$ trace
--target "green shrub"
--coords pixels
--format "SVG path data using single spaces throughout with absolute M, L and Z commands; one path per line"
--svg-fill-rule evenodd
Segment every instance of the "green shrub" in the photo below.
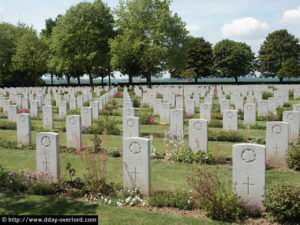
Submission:
M 120 149 L 112 148 L 108 148 L 110 149 L 106 150 L 106 153 L 110 156 L 116 158 L 120 157 L 121 155 L 121 150 Z
M 208 134 L 208 140 L 211 141 L 220 141 L 237 142 L 241 142 L 245 141 L 245 140 L 244 136 L 240 133 L 233 131 L 209 131 Z
M 146 112 L 148 111 L 144 112 L 141 111 L 137 113 L 137 115 L 140 119 L 140 123 L 144 125 L 150 125 L 152 124 L 152 120 L 151 122 L 150 118 L 152 115 L 152 113 L 150 112 Z
M 218 112 L 212 112 L 211 115 L 212 120 L 213 119 L 222 120 L 223 118 L 223 117 L 222 113 Z
M 148 202 L 150 206 L 155 207 L 169 207 L 182 209 L 187 210 L 191 210 L 195 207 L 195 203 L 190 193 L 186 192 L 178 192 L 162 191 L 158 191 L 156 192 L 152 192 Z
M 256 117 L 256 121 L 267 121 L 268 117 L 267 119 L 267 116 L 261 116 L 257 115 Z
M 50 184 L 37 183 L 30 187 L 29 192 L 34 195 L 48 195 L 52 194 L 56 192 L 54 185 Z
M 268 100 L 269 97 L 273 97 L 274 96 L 273 93 L 269 92 L 264 92 L 266 91 L 262 92 L 262 99 L 264 100 Z
M 293 146 L 288 152 L 287 161 L 287 165 L 288 163 L 289 168 L 294 169 L 298 171 L 300 171 L 300 147 L 298 146 Z
M 121 112 L 119 111 L 115 111 L 114 109 L 113 114 L 113 116 L 121 116 Z
M 210 164 L 210 165 L 213 164 L 219 163 L 217 164 L 225 163 L 226 161 L 226 157 L 222 155 L 218 155 L 213 156 L 211 153 L 207 153 L 199 150 L 199 151 L 194 152 L 187 150 L 181 150 L 183 151 L 179 151 L 175 152 L 174 157 L 174 161 L 186 163 L 191 163 Z
M 120 135 L 121 131 L 117 126 L 117 121 L 113 120 L 115 119 L 111 119 L 104 122 L 104 130 L 110 135 Z
M 238 128 L 241 129 L 246 129 L 246 126 L 242 123 L 238 123 Z
M 0 186 L 4 186 L 6 178 L 8 174 L 8 170 L 7 172 L 0 164 Z
M 156 98 L 161 99 L 163 99 L 163 95 L 161 93 L 157 93 Z
M 90 102 L 86 102 L 82 105 L 85 107 L 89 107 L 90 106 Z
M 258 123 L 255 123 L 250 125 L 250 129 L 262 130 L 266 130 L 266 126 L 264 125 L 262 125 Z
M 194 199 L 198 204 L 200 208 L 204 209 L 207 216 L 213 219 L 225 221 L 239 221 L 244 218 L 245 214 L 242 203 L 239 197 L 232 193 L 231 189 L 228 188 L 227 184 L 221 181 L 219 167 L 216 167 L 216 169 L 202 168 L 198 168 L 193 176 L 188 178 L 187 181 L 190 186 L 192 186 L 195 192 Z
M 223 123 L 222 120 L 219 120 L 214 119 L 210 120 L 210 121 L 208 125 L 210 127 L 218 128 L 222 128 L 223 127 Z
M 287 223 L 285 222 L 294 223 L 300 223 L 300 187 L 288 184 L 281 184 L 272 188 L 266 192 L 265 198 L 263 202 L 266 211 L 271 219 L 281 223 Z
M 55 108 L 56 104 L 56 100 L 54 99 L 52 99 L 52 106 L 54 106 Z
M 137 98 L 133 98 L 132 102 L 133 106 L 133 107 L 138 108 L 140 107 L 140 103 L 138 99 Z
M 4 148 L 11 149 L 19 149 L 19 145 L 17 141 L 12 141 L 0 138 L 0 146 Z
M 291 103 L 287 102 L 289 103 L 284 103 L 284 106 L 282 107 L 291 107 L 292 106 Z
M 67 113 L 67 115 L 81 115 L 81 113 L 79 109 L 71 109 L 73 110 L 69 110 Z
M 16 122 L 6 121 L 0 121 L 0 129 L 5 130 L 16 130 L 17 128 Z
M 226 96 L 227 101 L 228 100 L 232 99 L 231 98 L 231 97 L 228 93 Z
M 106 92 L 105 90 L 101 90 L 100 92 L 100 96 L 104 95 Z

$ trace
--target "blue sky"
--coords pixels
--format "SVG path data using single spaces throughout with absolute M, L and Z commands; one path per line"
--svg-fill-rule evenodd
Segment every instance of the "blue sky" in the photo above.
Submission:
M 261 44 L 265 38 L 267 34 L 275 30 L 284 28 L 296 36 L 300 37 L 300 0 L 173 0 L 171 7 L 172 11 L 177 13 L 187 25 L 187 28 L 192 36 L 202 36 L 207 40 L 214 44 L 222 39 L 227 38 L 245 42 L 251 46 L 253 51 L 257 53 Z M 67 9 L 72 5 L 77 4 L 81 0 L 0 0 L 0 21 L 9 22 L 15 24 L 20 21 L 32 26 L 39 31 L 44 28 L 45 19 L 50 18 L 54 18 L 59 14 L 64 14 Z M 103 0 L 110 8 L 115 8 L 118 4 L 119 0 Z

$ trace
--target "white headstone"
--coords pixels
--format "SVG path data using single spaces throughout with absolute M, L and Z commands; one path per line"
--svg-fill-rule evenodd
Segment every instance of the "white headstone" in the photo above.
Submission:
M 93 125 L 92 112 L 92 108 L 90 107 L 82 107 L 81 110 L 81 119 L 82 127 L 85 128 L 91 127 Z
M 251 203 L 255 203 L 261 205 L 265 191 L 266 175 L 265 171 L 266 161 L 266 150 L 265 146 L 254 144 L 247 144 L 237 144 L 233 145 L 233 189 L 236 194 L 240 196 L 244 201 L 248 201 Z
M 44 106 L 43 109 L 43 128 L 46 129 L 53 129 L 54 127 L 54 122 L 53 107 L 51 106 Z
M 82 146 L 82 142 L 81 123 L 81 117 L 78 115 L 68 115 L 66 118 L 66 128 L 67 144 L 67 148 L 74 148 L 77 150 L 81 150 Z
M 184 111 L 185 110 L 176 108 L 177 109 L 172 109 L 170 112 L 170 131 L 176 134 L 176 136 L 180 137 L 182 140 L 184 136 Z
M 123 169 L 124 189 L 132 189 L 137 188 L 142 194 L 146 195 L 150 195 L 151 181 L 151 175 L 150 152 L 150 140 L 143 138 L 134 137 L 132 138 L 123 138 Z
M 59 118 L 64 118 L 66 116 L 67 112 L 67 102 L 65 101 L 60 101 L 59 104 Z
M 42 132 L 36 134 L 36 152 L 37 166 L 37 170 L 38 172 L 42 172 L 49 171 L 52 176 L 53 176 L 53 180 L 56 181 L 60 178 L 60 165 L 59 144 L 59 134 L 51 132 Z
M 293 142 L 298 140 L 299 136 L 299 122 L 300 112 L 296 111 L 284 111 L 283 114 L 283 122 L 285 122 L 289 124 L 289 141 Z
M 31 144 L 31 125 L 30 114 L 26 113 L 20 113 L 19 115 L 18 113 L 17 124 L 17 137 L 18 143 L 24 145 Z
M 289 124 L 284 122 L 267 122 L 266 125 L 266 154 L 267 160 L 270 165 L 270 166 L 279 167 L 286 167 L 286 157 L 288 152 L 289 138 Z
M 248 103 L 250 104 L 245 104 L 244 107 L 244 124 L 251 124 L 256 122 L 256 105 L 254 104 Z
M 223 113 L 223 130 L 227 131 L 230 130 L 234 131 L 238 131 L 238 123 L 237 114 L 237 110 L 224 110 Z
M 138 117 L 124 117 L 123 122 L 123 138 L 134 137 L 139 137 L 140 135 L 140 122 Z
M 190 119 L 189 122 L 189 146 L 190 150 L 195 151 L 201 150 L 202 151 L 207 152 L 208 148 L 208 122 L 207 120 L 199 119 Z
M 208 123 L 211 119 L 211 104 L 207 103 L 201 103 L 200 106 L 200 119 L 204 119 L 208 121 Z

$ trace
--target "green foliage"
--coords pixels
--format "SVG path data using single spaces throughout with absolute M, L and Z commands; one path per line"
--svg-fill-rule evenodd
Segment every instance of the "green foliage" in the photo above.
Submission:
M 85 107 L 89 107 L 90 106 L 90 102 L 86 102 L 82 105 Z
M 109 8 L 101 0 L 97 0 L 93 2 L 82 2 L 69 8 L 63 16 L 59 17 L 57 24 L 54 28 L 50 40 L 50 51 L 56 53 L 52 55 L 48 64 L 50 68 L 59 73 L 67 74 L 72 76 L 77 77 L 83 74 L 88 74 L 91 82 L 93 78 L 106 76 L 111 72 L 109 63 L 110 59 L 108 41 L 108 39 L 113 38 L 115 34 L 114 28 L 114 20 Z
M 262 125 L 258 123 L 255 123 L 250 125 L 250 129 L 262 130 L 266 130 L 266 126 L 264 125 Z
M 4 148 L 13 149 L 19 149 L 19 145 L 17 141 L 4 139 L 2 138 L 0 138 L 0 146 Z
M 71 109 L 73 110 L 68 110 L 67 113 L 67 115 L 81 115 L 81 113 L 79 109 Z
M 150 118 L 152 115 L 152 113 L 150 112 L 145 111 L 143 112 L 144 111 L 139 111 L 137 114 L 137 115 L 140 119 L 140 123 L 144 125 L 151 125 L 152 123 L 150 119 Z
M 284 107 L 288 108 L 292 106 L 291 103 L 287 102 L 283 104 L 285 105 L 282 107 Z
M 223 127 L 223 121 L 221 120 L 217 120 L 213 119 L 215 120 L 210 120 L 208 126 L 208 127 L 212 127 L 221 128 Z
M 210 154 L 212 153 L 207 153 L 202 151 L 198 151 L 194 152 L 187 150 L 181 150 L 183 151 L 179 151 L 175 152 L 173 160 L 176 161 L 186 163 L 194 163 L 207 164 L 211 165 L 214 164 L 218 164 L 225 163 L 226 161 L 226 157 L 222 156 L 219 155 L 218 157 L 215 155 Z
M 238 221 L 244 218 L 245 214 L 242 204 L 239 197 L 237 195 L 233 194 L 231 190 L 226 187 L 226 184 L 221 182 L 218 166 L 215 170 L 207 169 L 202 169 L 198 168 L 193 176 L 188 178 L 187 181 L 190 186 L 192 186 L 195 192 L 194 198 L 196 202 L 198 202 L 199 206 L 205 210 L 207 216 L 213 219 L 225 221 Z
M 212 120 L 213 119 L 222 120 L 223 118 L 223 117 L 222 113 L 218 112 L 212 112 L 211 115 Z
M 265 211 L 267 212 L 269 217 L 274 220 L 281 223 L 296 223 L 294 224 L 300 223 L 300 187 L 288 184 L 281 184 L 271 188 L 266 194 L 263 203 L 265 207 Z
M 16 130 L 17 128 L 16 122 L 7 121 L 3 121 L 3 119 L 0 123 L 0 129 L 7 130 Z
M 273 97 L 274 96 L 273 93 L 264 91 L 262 93 L 262 99 L 264 100 L 268 100 L 269 97 Z
M 54 194 L 56 192 L 55 187 L 54 185 L 50 184 L 37 183 L 32 186 L 31 186 L 29 190 L 30 194 L 37 195 L 47 195 Z
M 120 130 L 117 126 L 117 123 L 115 119 L 110 119 L 106 120 L 100 120 L 95 122 L 94 125 L 83 130 L 82 133 L 91 134 L 102 134 L 106 131 L 109 135 L 120 135 L 121 131 Z
M 273 77 L 277 76 L 282 79 L 284 77 L 292 75 L 295 75 L 294 71 L 297 67 L 298 62 L 295 60 L 299 60 L 300 48 L 299 40 L 294 35 L 290 34 L 287 30 L 283 29 L 284 30 L 277 30 L 269 34 L 268 35 L 263 43 L 260 48 L 258 57 L 259 65 L 259 69 L 263 76 L 268 77 Z M 287 67 L 291 66 L 291 68 Z
M 238 77 L 245 76 L 252 72 L 253 72 L 254 54 L 251 50 L 251 47 L 246 44 L 241 42 L 237 42 L 230 40 L 226 39 L 219 42 L 214 46 L 213 51 L 213 62 L 215 70 L 218 72 L 220 77 L 234 77 L 237 82 Z
M 182 78 L 194 78 L 195 80 L 202 77 L 208 77 L 211 75 L 212 71 L 212 47 L 210 42 L 204 40 L 204 38 L 200 37 L 199 38 L 193 37 L 189 37 L 188 52 L 188 58 L 187 65 L 182 74 L 181 75 Z
M 170 1 L 148 0 L 130 0 L 128 1 L 121 1 L 119 7 L 116 11 L 118 19 L 117 24 L 120 29 L 118 34 L 115 38 L 110 40 L 111 56 L 112 54 L 111 64 L 114 70 L 118 70 L 123 74 L 129 74 L 129 83 L 133 77 L 142 76 L 147 78 L 148 85 L 151 81 L 151 77 L 164 70 L 174 70 L 183 68 L 186 60 L 186 53 L 187 31 L 184 24 L 177 14 L 172 14 L 170 7 Z
M 288 163 L 289 168 L 294 169 L 298 171 L 300 171 L 300 147 L 298 146 L 293 146 L 288 152 L 287 161 L 287 165 Z
M 138 108 L 140 107 L 140 103 L 138 99 L 137 98 L 133 98 L 132 102 L 133 106 L 133 107 Z
M 266 116 L 261 116 L 257 115 L 256 117 L 256 121 L 267 121 L 268 119 L 268 117 Z
M 149 205 L 153 207 L 160 207 L 158 208 L 165 207 L 169 207 L 187 210 L 191 210 L 195 207 L 195 203 L 190 193 L 186 192 L 180 192 L 160 191 L 155 191 L 157 192 L 152 192 L 150 197 L 148 201 Z
M 220 141 L 237 142 L 241 142 L 245 141 L 245 140 L 244 136 L 240 133 L 233 131 L 209 131 L 208 136 L 208 140 L 211 141 Z

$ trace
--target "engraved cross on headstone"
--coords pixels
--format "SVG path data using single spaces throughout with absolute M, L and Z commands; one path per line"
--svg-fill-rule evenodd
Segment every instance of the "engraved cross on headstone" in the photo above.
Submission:
M 277 142 L 274 148 L 273 146 L 274 151 L 275 149 L 276 151 L 276 156 L 277 154 L 277 150 L 281 149 L 279 148 Z
M 199 148 L 199 141 L 197 137 L 195 140 L 195 143 L 197 143 L 197 148 Z
M 140 173 L 136 171 L 136 167 L 135 167 L 133 172 L 130 172 L 134 174 L 134 180 L 136 183 L 136 174 L 140 174 Z
M 251 178 L 247 177 L 247 183 L 242 183 L 247 185 L 247 195 L 249 195 L 250 187 L 250 185 L 254 185 L 255 184 L 251 184 L 249 181 L 250 179 Z
M 41 163 L 45 164 L 46 170 L 47 172 L 48 170 L 48 164 L 50 164 L 50 163 L 47 158 L 47 156 L 44 162 Z

